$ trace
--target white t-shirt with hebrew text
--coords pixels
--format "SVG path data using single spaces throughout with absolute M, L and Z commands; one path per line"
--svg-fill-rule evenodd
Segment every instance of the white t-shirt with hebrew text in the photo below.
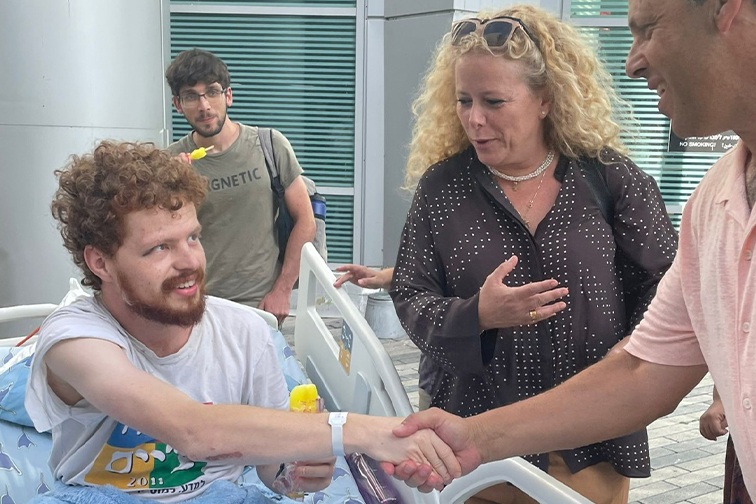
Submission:
M 38 431 L 52 430 L 53 442 L 50 465 L 56 479 L 71 485 L 111 485 L 133 495 L 166 503 L 184 500 L 200 494 L 212 482 L 219 479 L 236 481 L 244 468 L 224 461 L 192 461 L 165 443 L 108 417 L 83 399 L 71 407 L 62 402 L 48 387 L 43 357 L 52 346 L 66 339 L 84 337 L 111 341 L 122 348 L 133 365 L 174 386 L 199 402 L 210 404 L 245 404 L 281 409 L 288 407 L 288 393 L 267 324 L 257 315 L 243 306 L 218 298 L 208 297 L 206 313 L 193 329 L 188 341 L 177 353 L 160 358 L 124 330 L 95 296 L 82 298 L 50 315 L 42 325 L 27 390 L 26 407 Z

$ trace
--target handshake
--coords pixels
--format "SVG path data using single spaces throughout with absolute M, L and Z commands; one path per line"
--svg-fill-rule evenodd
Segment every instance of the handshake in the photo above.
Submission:
M 360 433 L 360 440 L 355 447 L 347 447 L 347 451 L 363 451 L 376 460 L 381 461 L 381 468 L 388 474 L 423 492 L 429 492 L 435 489 L 440 490 L 454 479 L 466 474 L 478 467 L 485 459 L 474 438 L 474 418 L 463 419 L 439 409 L 433 408 L 409 416 L 398 425 L 395 418 L 383 417 L 360 417 L 370 423 L 377 421 L 384 423 L 371 432 Z M 390 427 L 391 435 L 385 437 L 375 434 L 379 432 L 385 432 Z

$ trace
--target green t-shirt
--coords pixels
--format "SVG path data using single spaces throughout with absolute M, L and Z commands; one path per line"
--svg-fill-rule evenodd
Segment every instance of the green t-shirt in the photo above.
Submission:
M 197 212 L 202 228 L 201 242 L 207 257 L 207 282 L 208 294 L 254 306 L 270 291 L 281 270 L 274 220 L 274 196 L 257 132 L 258 128 L 241 124 L 239 137 L 229 148 L 220 153 L 209 152 L 205 157 L 192 163 L 200 174 L 208 178 L 209 192 L 206 200 Z M 273 147 L 282 185 L 287 188 L 303 171 L 289 142 L 280 132 L 273 130 Z M 168 147 L 170 153 L 190 152 L 198 147 L 189 134 Z

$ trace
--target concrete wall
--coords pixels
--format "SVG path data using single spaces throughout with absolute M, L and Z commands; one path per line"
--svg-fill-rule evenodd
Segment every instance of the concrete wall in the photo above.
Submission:
M 167 128 L 167 95 L 163 85 L 167 22 L 167 0 L 1 0 L 0 5 L 0 185 L 0 306 L 29 303 L 58 302 L 68 289 L 68 277 L 81 277 L 64 248 L 48 207 L 58 183 L 52 171 L 63 166 L 70 154 L 90 151 L 97 141 L 103 139 L 165 141 Z
M 385 122 L 387 126 L 385 133 L 386 146 L 384 180 L 384 227 L 383 231 L 384 249 L 383 265 L 394 265 L 401 233 L 411 201 L 412 194 L 402 189 L 406 161 L 412 126 L 411 104 L 418 92 L 422 77 L 428 67 L 433 52 L 438 42 L 449 29 L 454 13 L 453 2 L 426 2 L 428 9 L 424 12 L 409 12 L 406 4 L 421 7 L 414 2 L 391 2 L 395 8 L 387 12 L 386 29 Z M 446 4 L 447 8 L 441 10 L 441 4 Z

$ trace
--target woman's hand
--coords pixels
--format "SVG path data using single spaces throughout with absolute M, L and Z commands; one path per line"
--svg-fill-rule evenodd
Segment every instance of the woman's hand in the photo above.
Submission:
M 348 264 L 337 267 L 336 271 L 344 273 L 333 283 L 334 287 L 338 288 L 346 282 L 349 281 L 364 288 L 379 289 L 379 288 L 388 289 L 391 283 L 393 275 L 393 268 L 387 268 L 377 271 L 365 266 L 354 264 Z
M 480 290 L 478 311 L 480 331 L 484 330 L 534 324 L 551 317 L 566 308 L 566 303 L 561 301 L 555 302 L 568 294 L 568 288 L 558 287 L 557 281 L 553 279 L 530 283 L 519 287 L 508 287 L 504 282 L 509 273 L 514 269 L 518 262 L 517 256 L 513 256 L 495 269 L 487 278 Z

